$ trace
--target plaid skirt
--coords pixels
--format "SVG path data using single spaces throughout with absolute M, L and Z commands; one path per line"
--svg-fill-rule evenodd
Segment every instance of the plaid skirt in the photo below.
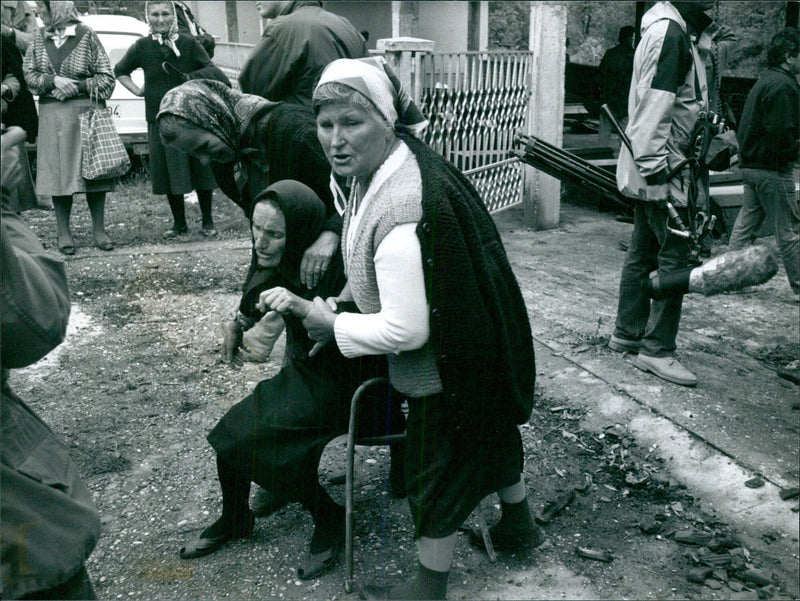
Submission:
M 39 105 L 39 131 L 37 143 L 36 194 L 51 196 L 64 196 L 76 193 L 109 191 L 113 189 L 114 179 L 96 180 L 85 180 L 81 175 L 81 141 L 79 115 L 99 106 L 96 102 L 83 97 L 61 102 L 47 102 Z

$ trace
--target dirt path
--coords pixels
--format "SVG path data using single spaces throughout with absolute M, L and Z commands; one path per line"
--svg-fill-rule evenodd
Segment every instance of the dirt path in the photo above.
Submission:
M 631 227 L 585 209 L 566 206 L 559 231 L 528 233 L 512 209 L 497 219 L 527 301 L 537 342 L 537 408 L 523 431 L 527 480 L 536 510 L 577 487 L 581 489 L 562 513 L 545 526 L 550 544 L 532 556 L 503 556 L 493 565 L 460 535 L 448 591 L 451 599 L 616 598 L 659 598 L 756 599 L 759 587 L 745 581 L 739 557 L 774 583 L 760 594 L 798 598 L 797 501 L 774 501 L 777 488 L 798 485 L 798 388 L 779 380 L 769 365 L 798 355 L 799 308 L 792 304 L 783 273 L 760 289 L 714 299 L 687 299 L 679 349 L 702 377 L 695 391 L 664 385 L 605 348 L 613 317 L 621 253 L 615 247 Z M 210 557 L 188 562 L 178 559 L 179 546 L 217 516 L 220 507 L 213 454 L 204 437 L 226 409 L 246 395 L 256 382 L 278 371 L 280 348 L 271 362 L 235 370 L 219 362 L 219 321 L 234 308 L 249 253 L 245 239 L 170 247 L 122 248 L 110 254 L 87 254 L 68 263 L 74 306 L 68 341 L 44 362 L 13 374 L 12 385 L 68 443 L 93 492 L 103 520 L 103 536 L 88 565 L 102 599 L 356 599 L 343 593 L 343 566 L 313 582 L 299 582 L 293 575 L 311 532 L 311 519 L 295 504 L 259 522 L 251 540 L 234 542 Z M 356 581 L 407 579 L 416 559 L 406 501 L 391 500 L 384 491 L 388 467 L 387 448 L 361 448 L 357 456 Z M 685 577 L 709 549 L 676 544 L 674 535 L 690 528 L 713 535 L 711 546 L 727 558 L 729 568 L 700 584 Z M 323 458 L 320 477 L 336 499 L 343 503 L 343 486 L 329 482 L 344 474 L 343 445 L 332 442 Z M 609 551 L 615 559 L 608 564 L 577 557 L 575 546 Z M 743 486 L 743 478 L 759 475 L 768 485 L 754 492 Z M 496 499 L 486 499 L 482 507 L 490 522 L 497 517 Z M 638 524 L 656 523 L 658 531 L 646 535 Z

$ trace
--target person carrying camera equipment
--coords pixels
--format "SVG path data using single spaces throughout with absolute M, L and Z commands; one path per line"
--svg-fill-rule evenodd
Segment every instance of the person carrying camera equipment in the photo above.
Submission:
M 616 324 L 608 346 L 616 352 L 637 352 L 636 367 L 678 385 L 695 386 L 698 379 L 675 358 L 676 340 L 681 314 L 682 296 L 651 301 L 643 286 L 652 270 L 666 274 L 688 267 L 691 255 L 691 239 L 679 226 L 690 221 L 691 189 L 704 184 L 697 181 L 690 156 L 691 137 L 687 133 L 695 130 L 701 111 L 708 108 L 708 94 L 705 70 L 696 45 L 696 37 L 711 21 L 705 11 L 712 9 L 713 2 L 658 2 L 644 16 L 642 22 L 642 38 L 635 53 L 634 68 L 629 97 L 629 123 L 626 131 L 631 143 L 631 150 L 622 147 L 617 167 L 617 185 L 622 193 L 635 200 L 633 233 L 622 270 Z M 685 161 L 685 167 L 676 173 L 674 168 Z

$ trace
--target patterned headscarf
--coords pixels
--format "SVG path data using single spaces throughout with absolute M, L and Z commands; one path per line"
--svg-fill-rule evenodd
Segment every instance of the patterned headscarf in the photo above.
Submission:
M 160 1 L 146 2 L 145 9 L 146 20 L 150 28 L 150 35 L 152 39 L 156 41 L 161 45 L 165 45 L 172 50 L 176 57 L 180 57 L 180 53 L 177 47 L 176 42 L 178 38 L 178 27 L 175 4 L 170 0 L 162 0 Z M 150 21 L 149 8 L 151 4 L 169 4 L 171 7 L 173 18 L 170 28 L 166 34 L 158 33 L 153 31 L 153 27 Z
M 56 29 L 63 28 L 80 22 L 79 15 L 72 1 L 51 1 L 49 4 L 49 14 L 46 18 L 42 17 L 46 30 L 50 33 L 54 33 Z
M 357 59 L 339 59 L 332 62 L 325 68 L 316 89 L 328 83 L 339 83 L 355 89 L 369 99 L 388 122 L 396 128 L 409 131 L 417 136 L 427 127 L 428 122 L 412 99 L 403 88 L 394 72 L 382 56 Z
M 237 160 L 241 159 L 240 141 L 254 115 L 266 107 L 272 107 L 278 104 L 258 96 L 245 94 L 235 90 L 220 82 L 212 80 L 190 80 L 167 92 L 161 102 L 157 120 L 164 115 L 170 114 L 183 118 L 197 127 L 213 134 L 226 143 L 237 154 Z

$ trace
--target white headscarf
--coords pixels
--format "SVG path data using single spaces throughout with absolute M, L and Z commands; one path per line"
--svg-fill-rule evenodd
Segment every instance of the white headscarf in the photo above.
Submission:
M 355 89 L 371 101 L 392 127 L 399 127 L 419 136 L 428 125 L 428 121 L 401 85 L 399 80 L 382 56 L 357 59 L 339 59 L 332 62 L 325 68 L 317 85 L 317 89 L 328 83 L 339 83 Z
M 176 10 L 174 3 L 170 0 L 162 0 L 160 1 L 146 2 L 145 13 L 147 22 L 150 27 L 150 34 L 152 39 L 156 41 L 161 45 L 165 45 L 172 50 L 176 57 L 180 57 L 180 52 L 176 44 L 178 37 L 178 30 Z M 168 4 L 172 7 L 173 21 L 167 34 L 158 33 L 154 32 L 150 22 L 149 7 L 152 4 Z

